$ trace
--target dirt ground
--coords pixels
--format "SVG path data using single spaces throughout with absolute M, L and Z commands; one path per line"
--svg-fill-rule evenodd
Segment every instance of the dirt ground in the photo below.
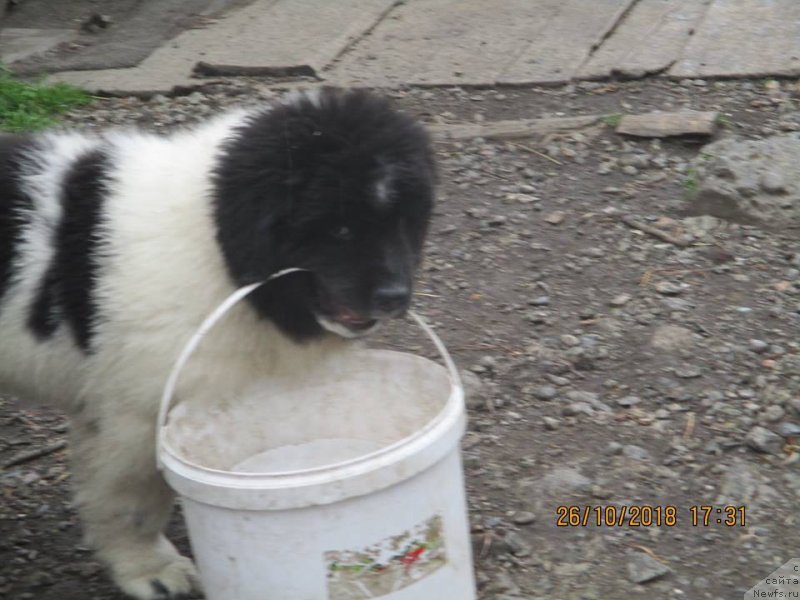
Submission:
M 797 229 L 745 226 L 712 219 L 686 218 L 684 196 L 692 184 L 692 160 L 703 148 L 699 140 L 633 141 L 618 136 L 609 125 L 614 118 L 590 128 L 553 136 L 495 143 L 482 140 L 438 144 L 441 190 L 415 307 L 433 322 L 465 373 L 470 389 L 470 425 L 463 445 L 480 599 L 734 599 L 800 552 L 798 425 L 800 418 L 800 243 Z M 555 89 L 405 90 L 393 94 L 399 104 L 426 121 L 451 122 L 562 115 L 636 113 L 685 107 L 722 112 L 721 136 L 761 137 L 800 128 L 796 81 L 583 83 Z M 116 600 L 120 598 L 80 540 L 80 529 L 68 497 L 67 450 L 62 449 L 0 470 L 0 599 Z M 69 116 L 70 123 L 87 129 L 114 123 L 165 129 L 201 118 L 227 105 L 273 95 L 264 85 L 251 81 L 177 98 L 107 99 Z M 65 417 L 48 408 L 23 407 L 8 397 L 0 401 L 0 462 L 65 439 Z M 626 507 L 642 507 L 639 523 L 596 524 L 596 511 L 587 525 L 569 526 L 569 510 L 559 506 L 597 507 L 609 519 Z M 684 248 L 625 225 L 621 218 L 631 217 L 691 243 Z M 692 524 L 692 506 L 713 505 L 709 524 Z M 409 349 L 428 352 L 402 325 L 397 339 Z M 185 549 L 187 536 L 177 516 L 170 534 Z M 715 508 L 740 506 L 730 527 Z M 775 433 L 763 443 L 752 439 L 757 425 Z

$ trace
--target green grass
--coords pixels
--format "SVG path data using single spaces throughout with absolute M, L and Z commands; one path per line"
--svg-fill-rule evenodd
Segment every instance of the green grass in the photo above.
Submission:
M 717 118 L 717 123 L 722 127 L 731 127 L 733 124 L 732 120 L 727 116 L 722 114 L 720 114 Z
M 622 117 L 622 113 L 611 114 L 606 116 L 602 119 L 605 124 L 609 127 L 616 128 L 620 122 Z
M 0 65 L 0 130 L 19 132 L 41 129 L 54 124 L 57 116 L 76 106 L 86 104 L 91 100 L 90 96 L 78 88 L 61 83 L 51 85 L 39 82 L 31 83 L 18 80 Z
M 687 176 L 684 182 L 684 189 L 686 193 L 690 195 L 696 192 L 698 188 L 697 173 L 695 169 L 689 169 L 687 172 Z

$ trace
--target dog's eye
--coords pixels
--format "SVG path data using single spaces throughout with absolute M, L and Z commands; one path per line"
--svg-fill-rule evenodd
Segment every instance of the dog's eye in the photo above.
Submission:
M 353 236 L 352 230 L 348 227 L 344 225 L 339 225 L 332 228 L 330 232 L 332 236 L 337 240 L 342 241 L 347 241 L 352 240 Z

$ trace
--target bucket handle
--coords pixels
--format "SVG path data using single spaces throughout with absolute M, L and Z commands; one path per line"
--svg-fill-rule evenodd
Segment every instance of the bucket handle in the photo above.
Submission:
M 162 430 L 166 423 L 167 417 L 171 406 L 179 376 L 196 349 L 205 336 L 230 309 L 257 288 L 275 279 L 291 273 L 307 271 L 301 268 L 288 268 L 277 272 L 262 281 L 246 285 L 237 289 L 218 305 L 204 320 L 182 350 L 174 364 L 166 382 L 161 399 L 157 418 L 156 439 L 156 460 L 158 470 L 163 470 L 163 465 L 161 461 Z M 444 344 L 428 323 L 414 311 L 407 312 L 433 343 L 445 365 L 452 384 L 461 386 L 460 377 L 454 362 Z

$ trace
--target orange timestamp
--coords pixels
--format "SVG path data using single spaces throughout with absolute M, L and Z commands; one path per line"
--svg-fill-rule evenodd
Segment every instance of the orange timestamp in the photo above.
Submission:
M 688 523 L 694 527 L 724 526 L 731 527 L 746 527 L 746 506 L 724 506 L 702 505 L 689 506 L 685 512 L 680 510 L 674 505 L 561 505 L 556 508 L 556 526 L 564 527 L 673 527 L 678 525 L 681 520 L 681 513 L 688 514 Z

